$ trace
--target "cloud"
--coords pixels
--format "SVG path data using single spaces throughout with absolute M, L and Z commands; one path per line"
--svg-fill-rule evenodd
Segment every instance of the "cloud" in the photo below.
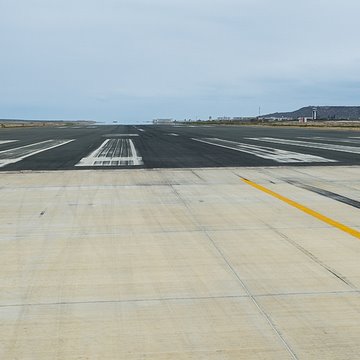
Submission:
M 192 0 L 86 0 L 12 0 L 3 4 L 0 16 L 0 47 L 5 50 L 0 58 L 0 111 L 0 117 L 40 117 L 55 113 L 61 118 L 79 116 L 112 120 L 119 117 L 132 120 L 142 117 L 146 120 L 164 113 L 181 118 L 212 113 L 243 115 L 256 114 L 259 103 L 266 104 L 270 111 L 277 111 L 279 107 L 288 109 L 317 101 L 345 102 L 344 92 L 352 105 L 357 98 L 357 88 L 351 85 L 360 81 L 360 49 L 356 46 L 358 39 L 357 19 L 360 8 L 360 3 L 354 0 L 343 1 L 305 0 L 301 2 L 291 2 L 287 0 Z

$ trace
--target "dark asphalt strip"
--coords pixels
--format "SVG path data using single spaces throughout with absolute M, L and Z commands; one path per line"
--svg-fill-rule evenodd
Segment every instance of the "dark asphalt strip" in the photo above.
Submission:
M 356 208 L 360 209 L 360 202 L 356 200 L 325 190 L 309 185 L 296 182 L 292 181 L 287 181 L 287 183 L 304 189 L 318 194 L 332 199 L 346 204 Z

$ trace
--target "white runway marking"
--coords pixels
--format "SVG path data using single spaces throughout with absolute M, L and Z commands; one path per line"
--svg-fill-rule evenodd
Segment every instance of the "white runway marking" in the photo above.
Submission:
M 56 139 L 54 140 L 48 140 L 23 146 L 10 149 L 2 151 L 0 151 L 0 167 L 23 160 L 23 159 L 34 155 L 66 144 L 74 141 L 74 139 L 68 140 L 64 140 Z
M 131 139 L 107 139 L 94 151 L 87 156 L 82 159 L 76 166 L 134 166 L 143 164 L 142 157 L 138 156 L 138 155 L 133 142 Z
M 349 138 L 345 139 L 341 138 L 335 138 L 317 137 L 298 137 L 299 139 L 312 140 L 317 140 L 327 142 L 340 142 L 345 143 L 360 144 L 360 139 L 359 137 L 357 141 L 356 138 Z
M 178 137 L 179 135 L 180 134 L 172 133 L 167 134 L 170 136 L 174 136 Z
M 260 138 L 248 138 L 248 139 L 260 141 L 264 142 L 268 142 L 280 144 L 290 145 L 303 147 L 312 148 L 322 149 L 335 151 L 360 154 L 360 147 L 331 144 L 318 143 L 303 141 L 284 139 L 278 138 L 262 137 Z
M 145 132 L 145 130 L 141 128 L 139 128 L 135 126 L 134 125 L 134 129 L 136 129 L 136 130 L 141 132 Z
M 215 138 L 196 139 L 194 137 L 193 140 L 204 143 L 250 154 L 259 157 L 266 159 L 272 160 L 281 163 L 294 163 L 327 162 L 337 162 L 334 160 L 328 159 L 321 157 L 308 154 L 305 154 L 268 147 L 259 146 L 231 141 Z
M 117 133 L 114 133 L 110 134 L 106 134 L 101 136 L 109 138 L 122 137 L 137 137 L 140 135 L 138 134 L 123 134 Z
M 14 142 L 15 142 L 19 140 L 0 140 L 0 145 L 3 144 Z

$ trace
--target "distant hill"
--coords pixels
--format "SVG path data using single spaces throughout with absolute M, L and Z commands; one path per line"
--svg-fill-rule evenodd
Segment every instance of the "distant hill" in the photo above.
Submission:
M 76 125 L 83 126 L 95 124 L 95 121 L 85 120 L 30 120 L 8 119 L 0 119 L 0 128 L 8 128 L 31 127 L 41 127 L 45 126 L 48 127 L 67 126 L 71 127 Z
M 300 117 L 312 117 L 312 109 L 315 107 L 317 110 L 317 119 L 342 120 L 356 120 L 360 119 L 360 106 L 307 106 L 292 112 L 279 112 L 260 116 L 263 118 L 291 118 L 296 119 Z

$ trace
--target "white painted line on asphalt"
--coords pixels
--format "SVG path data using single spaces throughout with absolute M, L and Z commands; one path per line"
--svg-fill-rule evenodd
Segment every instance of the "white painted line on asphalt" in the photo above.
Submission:
M 357 140 L 350 138 L 345 139 L 341 138 L 336 138 L 318 137 L 296 137 L 299 139 L 312 140 L 316 140 L 328 142 L 338 142 L 345 143 L 360 144 L 360 140 Z
M 0 145 L 3 144 L 14 142 L 15 142 L 19 140 L 0 140 Z
M 167 134 L 170 136 L 174 136 L 178 137 L 179 135 L 180 134 L 172 133 Z
M 133 126 L 135 130 L 136 128 L 137 131 L 144 132 L 145 132 L 145 130 L 141 128 L 139 128 L 135 126 Z
M 99 147 L 87 156 L 81 159 L 80 162 L 75 166 L 91 166 L 89 167 L 98 166 L 137 166 L 143 164 L 142 157 L 139 156 L 137 152 L 134 144 L 131 139 L 126 139 L 122 138 L 120 139 L 108 139 L 103 142 Z
M 192 140 L 216 146 L 250 154 L 259 157 L 266 159 L 272 160 L 281 163 L 300 163 L 323 162 L 336 162 L 335 160 L 327 159 L 322 157 L 306 154 L 289 151 L 268 147 L 258 146 L 250 144 L 240 143 L 217 138 L 209 138 L 199 139 L 193 138 Z
M 249 139 L 264 142 L 268 142 L 280 144 L 290 145 L 302 147 L 322 149 L 343 152 L 360 154 L 360 147 L 331 144 L 327 144 L 311 142 L 294 140 L 266 137 L 262 137 L 260 138 L 247 138 Z
M 110 134 L 105 134 L 101 136 L 109 138 L 122 137 L 137 137 L 140 135 L 138 134 L 123 134 L 117 133 L 114 133 Z
M 48 140 L 31 144 L 2 151 L 0 151 L 0 167 L 23 160 L 23 159 L 45 151 L 61 146 L 74 141 L 74 139 L 68 140 L 56 139 Z

